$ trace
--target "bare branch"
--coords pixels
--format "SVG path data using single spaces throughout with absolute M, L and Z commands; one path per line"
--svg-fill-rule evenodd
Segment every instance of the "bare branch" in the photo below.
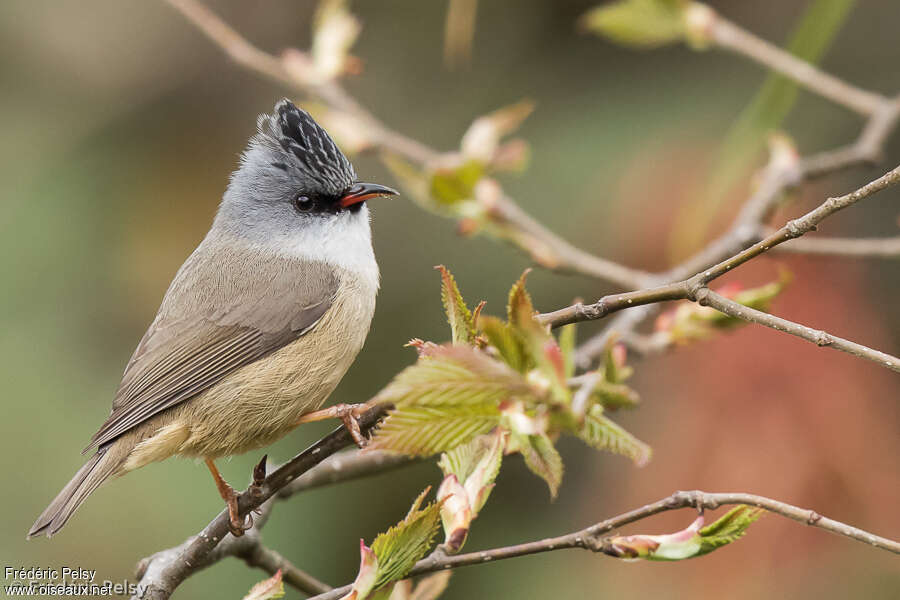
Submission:
M 244 554 L 236 555 L 245 561 L 248 566 L 262 569 L 268 573 L 273 574 L 280 570 L 282 573 L 284 582 L 309 595 L 320 594 L 329 592 L 332 588 L 294 565 L 279 553 L 265 546 L 261 542 L 254 545 Z
M 399 155 L 427 169 L 438 163 L 442 153 L 390 129 L 367 111 L 335 81 L 320 78 L 310 69 L 298 68 L 303 65 L 312 64 L 307 54 L 295 49 L 286 50 L 284 58 L 279 58 L 257 48 L 200 2 L 193 0 L 165 0 L 239 65 L 276 82 L 317 98 L 334 110 L 342 112 L 352 117 L 364 128 L 374 147 L 382 151 Z M 549 230 L 525 212 L 508 196 L 501 194 L 501 200 L 490 215 L 524 234 L 505 239 L 534 258 L 541 266 L 553 270 L 579 273 L 607 281 L 623 288 L 635 288 L 641 286 L 646 274 L 591 254 L 575 247 Z M 544 254 L 536 255 L 531 240 L 537 240 L 544 250 Z M 285 59 L 290 59 L 291 69 L 287 68 Z
M 168 599 L 179 584 L 196 571 L 216 562 L 224 556 L 245 556 L 253 550 L 243 546 L 253 544 L 252 536 L 245 534 L 247 541 L 230 535 L 228 510 L 224 510 L 200 532 L 178 547 L 162 551 L 139 563 L 138 569 L 140 595 L 132 598 L 160 600 Z M 257 489 L 249 488 L 240 494 L 238 501 L 240 515 L 245 515 L 262 505 L 295 480 L 330 456 L 353 443 L 352 437 L 345 427 L 341 427 L 320 440 L 268 475 L 262 485 Z M 379 405 L 366 412 L 359 421 L 361 431 L 365 433 L 375 426 L 388 407 Z M 269 508 L 263 510 L 262 520 L 268 517 Z
M 813 65 L 774 45 L 754 35 L 743 28 L 714 13 L 708 31 L 713 42 L 717 47 L 732 51 L 755 61 L 793 80 L 800 85 L 838 104 L 846 107 L 862 115 L 869 116 L 877 112 L 886 100 L 883 96 L 861 89 L 822 71 Z
M 900 182 L 900 166 L 879 178 L 844 196 L 828 199 L 817 208 L 796 219 L 789 221 L 780 229 L 748 248 L 685 280 L 637 291 L 605 296 L 595 303 L 587 305 L 580 303 L 549 313 L 542 314 L 535 317 L 543 324 L 556 327 L 576 322 L 598 319 L 627 308 L 672 300 L 687 299 L 711 306 L 729 315 L 791 333 L 809 341 L 866 358 L 896 371 L 900 371 L 900 359 L 855 343 L 745 307 L 710 291 L 706 286 L 713 280 L 780 244 L 799 237 L 812 230 L 827 217 L 876 193 Z
M 712 510 L 725 505 L 750 505 L 801 523 L 852 539 L 900 555 L 900 542 L 884 538 L 841 522 L 823 516 L 812 510 L 802 508 L 769 498 L 748 493 L 710 493 L 699 491 L 680 491 L 658 501 L 565 535 L 516 545 L 456 555 L 447 555 L 439 550 L 418 562 L 411 572 L 411 576 L 442 570 L 490 562 L 538 553 L 575 548 L 601 552 L 607 547 L 605 534 L 624 526 L 663 512 L 685 508 L 708 509 Z M 314 597 L 310 600 L 336 600 L 351 590 L 348 585 Z
M 698 302 L 702 305 L 710 306 L 723 313 L 742 320 L 758 324 L 799 337 L 822 347 L 830 347 L 880 364 L 896 372 L 900 372 L 900 358 L 867 347 L 862 345 L 836 336 L 823 331 L 814 329 L 743 305 L 720 295 L 705 287 L 698 295 Z
M 797 239 L 778 247 L 778 252 L 838 256 L 860 258 L 900 258 L 900 236 L 883 238 L 840 238 L 818 237 Z

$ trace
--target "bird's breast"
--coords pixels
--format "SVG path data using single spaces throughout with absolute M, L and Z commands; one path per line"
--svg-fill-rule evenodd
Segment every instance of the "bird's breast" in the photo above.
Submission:
M 315 326 L 303 336 L 265 357 L 239 369 L 186 405 L 184 416 L 191 431 L 190 437 L 183 447 L 181 454 L 209 457 L 236 454 L 271 443 L 291 430 L 300 416 L 321 407 L 348 369 L 363 346 L 374 311 L 378 280 L 343 269 L 340 273 L 340 283 L 332 305 Z

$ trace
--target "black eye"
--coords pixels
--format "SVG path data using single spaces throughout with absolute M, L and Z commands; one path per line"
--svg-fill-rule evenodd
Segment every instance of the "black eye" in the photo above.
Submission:
M 300 194 L 294 198 L 294 205 L 296 209 L 301 212 L 309 212 L 314 206 L 314 201 L 308 196 Z

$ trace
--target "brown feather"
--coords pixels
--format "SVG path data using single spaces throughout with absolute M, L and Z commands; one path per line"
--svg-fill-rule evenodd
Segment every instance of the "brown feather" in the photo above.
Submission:
M 173 280 L 156 318 L 130 360 L 115 398 L 111 415 L 91 440 L 88 448 L 105 444 L 156 415 L 208 389 L 232 371 L 257 360 L 296 340 L 317 323 L 332 304 L 339 284 L 335 270 L 326 265 L 267 255 L 247 247 L 240 250 L 220 246 L 215 252 L 210 244 L 203 244 L 188 260 Z

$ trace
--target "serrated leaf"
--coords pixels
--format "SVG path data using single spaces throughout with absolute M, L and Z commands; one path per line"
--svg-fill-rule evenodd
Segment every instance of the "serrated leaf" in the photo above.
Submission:
M 500 468 L 508 434 L 508 432 L 498 427 L 490 434 L 478 436 L 469 442 L 443 454 L 438 465 L 446 475 L 454 474 L 466 491 L 474 517 L 481 510 L 489 495 Z
M 405 518 L 386 532 L 377 536 L 372 544 L 372 548 L 377 558 L 378 564 L 374 590 L 390 582 L 402 579 L 406 576 L 418 560 L 425 556 L 431 546 L 439 524 L 439 505 L 433 502 L 424 508 L 419 508 L 427 491 L 427 488 L 416 500 Z
M 686 2 L 679 0 L 621 0 L 599 6 L 591 10 L 581 18 L 580 23 L 587 30 L 605 37 L 616 43 L 635 48 L 653 48 L 685 39 L 686 30 L 684 17 Z
M 526 269 L 517 281 L 513 285 L 509 293 L 507 310 L 508 316 L 508 321 L 511 326 L 519 328 L 530 328 L 536 324 L 533 318 L 536 311 L 535 311 L 532 300 L 526 289 L 526 281 L 531 269 Z
M 375 434 L 371 447 L 418 455 L 425 455 L 448 450 L 492 429 L 499 422 L 501 401 L 516 399 L 533 404 L 540 400 L 538 393 L 522 376 L 503 363 L 471 346 L 434 346 L 414 365 L 404 370 L 372 400 L 372 404 L 389 403 L 394 406 L 384 423 Z
M 442 264 L 435 268 L 440 271 L 442 283 L 441 288 L 441 297 L 451 330 L 451 339 L 454 344 L 463 344 L 474 345 L 476 333 L 472 314 L 466 305 L 463 299 L 453 276 Z
M 473 405 L 468 406 L 408 407 L 393 410 L 376 433 L 370 445 L 374 449 L 403 453 L 412 456 L 427 456 L 452 449 L 478 435 L 488 432 L 500 423 L 500 412 L 496 407 Z
M 528 468 L 534 473 L 543 479 L 547 484 L 552 498 L 556 498 L 563 475 L 563 464 L 562 459 L 549 437 L 545 434 L 525 435 L 513 433 L 510 439 L 515 440 L 517 449 L 522 455 Z
M 477 407 L 496 407 L 501 400 L 512 397 L 533 398 L 534 392 L 522 376 L 503 363 L 474 348 L 463 346 L 442 345 L 430 349 L 428 355 L 398 374 L 374 399 L 372 403 L 391 403 L 397 408 L 409 406 L 426 407 L 466 406 Z
M 274 600 L 283 597 L 285 594 L 282 578 L 282 572 L 280 568 L 273 576 L 254 585 L 247 594 L 243 598 L 243 600 Z
M 591 397 L 594 401 L 602 405 L 604 409 L 615 410 L 621 408 L 633 408 L 640 402 L 640 398 L 636 391 L 624 384 L 617 384 L 602 380 L 597 381 L 592 391 Z
M 597 449 L 610 451 L 631 458 L 637 466 L 643 466 L 648 462 L 652 454 L 651 448 L 604 415 L 602 406 L 594 405 L 587 413 L 582 424 L 575 432 L 585 443 Z
M 454 474 L 461 483 L 465 483 L 472 474 L 479 468 L 485 469 L 485 474 L 491 481 L 495 478 L 500 466 L 504 436 L 504 432 L 498 429 L 492 433 L 479 436 L 466 443 L 444 453 L 438 463 L 445 475 Z M 489 468 L 484 466 L 490 464 Z
M 574 376 L 576 368 L 575 360 L 574 356 L 576 343 L 576 324 L 572 323 L 561 328 L 558 338 L 558 344 L 563 357 L 565 376 L 567 378 Z
M 507 365 L 520 373 L 524 373 L 534 367 L 534 363 L 528 353 L 524 339 L 508 324 L 495 316 L 483 315 L 478 318 L 477 326 L 490 345 L 494 347 Z
M 700 529 L 701 547 L 696 556 L 705 554 L 739 539 L 745 534 L 750 525 L 761 517 L 765 511 L 761 508 L 744 505 L 740 505 L 732 509 L 722 517 L 713 523 Z

